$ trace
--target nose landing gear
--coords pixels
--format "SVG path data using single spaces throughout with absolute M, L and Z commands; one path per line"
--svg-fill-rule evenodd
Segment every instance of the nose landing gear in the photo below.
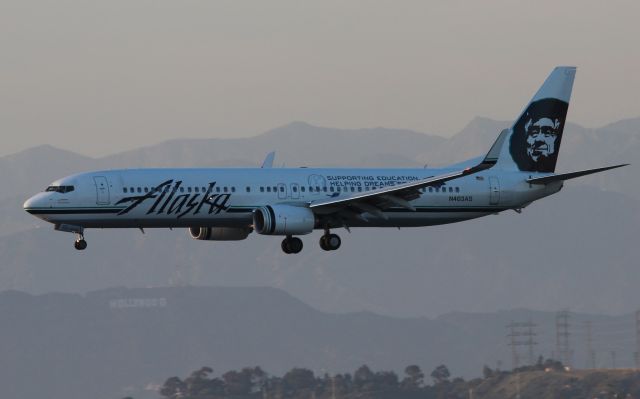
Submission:
M 87 243 L 85 239 L 84 238 L 83 234 L 79 233 L 81 234 L 77 234 L 77 237 L 75 243 L 74 241 L 74 246 L 76 250 L 82 250 L 86 249 L 87 245 Z
M 281 247 L 284 253 L 289 254 L 296 254 L 301 251 L 303 247 L 303 243 L 301 239 L 297 237 L 288 236 L 281 242 Z
M 65 224 L 56 224 L 54 227 L 55 230 L 60 231 L 72 233 L 76 234 L 76 239 L 74 243 L 75 250 L 83 250 L 87 248 L 87 243 L 84 238 L 84 227 L 75 225 Z

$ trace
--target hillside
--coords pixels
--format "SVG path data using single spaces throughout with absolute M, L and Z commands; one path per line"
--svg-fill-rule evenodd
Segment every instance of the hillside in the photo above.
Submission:
M 485 380 L 473 389 L 473 397 L 477 399 L 552 399 L 556 398 L 569 399 L 596 398 L 635 398 L 640 397 L 640 375 L 638 371 L 630 369 L 606 370 L 599 370 L 573 370 L 569 372 L 559 371 L 528 371 L 494 376 Z
M 389 370 L 400 375 L 408 364 L 418 364 L 425 372 L 445 363 L 454 377 L 474 378 L 482 374 L 483 365 L 495 366 L 498 361 L 509 369 L 511 356 L 505 335 L 505 324 L 512 320 L 530 320 L 536 324 L 538 346 L 535 353 L 549 356 L 555 341 L 555 313 L 519 310 L 469 314 L 453 313 L 433 319 L 388 317 L 367 312 L 340 314 L 321 312 L 283 291 L 270 288 L 190 287 L 135 289 L 117 288 L 92 292 L 83 295 L 58 293 L 35 296 L 15 291 L 0 292 L 0 359 L 0 383 L 5 397 L 66 399 L 85 398 L 104 399 L 132 395 L 137 398 L 156 397 L 147 389 L 160 385 L 170 376 L 183 376 L 203 366 L 210 366 L 217 372 L 258 365 L 272 375 L 281 375 L 293 367 L 307 368 L 318 374 L 351 372 L 364 364 L 376 370 Z M 613 344 L 618 345 L 618 365 L 625 366 L 633 365 L 633 335 L 621 336 L 622 341 L 593 341 L 599 365 L 606 364 L 608 352 Z M 594 323 L 594 335 L 613 332 L 597 326 L 634 326 L 631 314 L 617 317 L 575 314 L 571 322 L 578 326 L 588 319 Z M 575 364 L 584 364 L 584 352 L 576 350 Z M 576 349 L 584 346 L 579 338 L 573 338 Z M 38 384 L 33 383 L 33 375 L 38 375 Z M 581 333 L 573 327 L 572 333 Z
M 534 366 L 510 371 L 496 371 L 485 367 L 483 377 L 466 381 L 461 378 L 451 376 L 446 365 L 440 365 L 432 371 L 422 369 L 417 365 L 408 365 L 402 374 L 387 370 L 372 370 L 366 364 L 351 373 L 315 375 L 313 371 L 303 368 L 293 368 L 282 376 L 271 376 L 259 367 L 252 367 L 222 372 L 217 376 L 212 369 L 204 367 L 194 371 L 185 379 L 175 376 L 167 379 L 158 392 L 164 398 L 188 397 L 194 399 L 221 399 L 231 397 L 239 399 L 255 399 L 273 397 L 285 399 L 305 399 L 311 397 L 319 399 L 442 399 L 532 399 L 635 398 L 640 397 L 640 374 L 637 370 L 619 369 L 608 369 L 574 370 L 566 369 L 555 360 L 542 361 Z

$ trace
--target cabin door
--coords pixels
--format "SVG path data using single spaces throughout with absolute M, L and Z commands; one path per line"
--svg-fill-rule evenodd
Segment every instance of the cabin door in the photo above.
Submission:
M 300 195 L 299 190 L 300 192 L 300 187 L 298 183 L 292 183 L 290 184 L 291 194 L 291 198 L 294 199 L 299 199 Z
M 102 176 L 97 176 L 93 177 L 96 188 L 97 198 L 97 205 L 107 205 L 110 203 L 110 199 L 109 188 L 108 183 L 106 177 Z
M 287 197 L 287 187 L 285 184 L 281 183 L 280 182 L 277 186 L 278 194 L 278 198 L 281 199 L 286 199 Z

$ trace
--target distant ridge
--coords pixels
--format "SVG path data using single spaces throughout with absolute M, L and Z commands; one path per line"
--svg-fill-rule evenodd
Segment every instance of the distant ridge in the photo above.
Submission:
M 53 399 L 104 399 L 129 395 L 136 397 L 157 397 L 156 393 L 144 391 L 145 387 L 159 385 L 172 375 L 184 375 L 204 365 L 213 367 L 216 373 L 248 366 L 260 366 L 268 372 L 279 375 L 295 366 L 331 373 L 351 371 L 364 364 L 376 369 L 393 370 L 400 374 L 405 366 L 416 363 L 426 372 L 445 362 L 454 377 L 472 378 L 481 374 L 483 365 L 511 358 L 504 334 L 504 326 L 511 320 L 520 320 L 525 317 L 536 323 L 539 343 L 535 353 L 547 354 L 555 338 L 552 333 L 556 314 L 521 310 L 482 314 L 446 315 L 435 319 L 387 317 L 368 312 L 337 314 L 320 312 L 281 290 L 261 287 L 161 287 L 156 288 L 115 288 L 91 292 L 85 295 L 53 293 L 35 296 L 15 291 L 0 292 L 0 318 L 5 321 L 0 333 L 0 381 L 5 397 L 18 398 L 45 397 Z M 593 315 L 575 315 L 572 321 L 577 324 L 590 319 L 594 326 L 632 321 L 631 315 L 608 317 Z M 632 361 L 620 356 L 620 366 L 624 367 Z M 33 373 L 38 373 L 38 384 L 32 383 Z M 619 352 L 634 350 L 631 343 Z M 584 360 L 577 352 L 576 364 Z
M 0 160 L 0 289 L 21 289 L 32 293 L 81 292 L 119 285 L 137 286 L 164 285 L 173 282 L 243 286 L 262 285 L 282 288 L 318 308 L 331 311 L 366 310 L 395 315 L 436 315 L 449 310 L 494 310 L 506 304 L 552 310 L 565 305 L 578 310 L 624 312 L 634 310 L 638 305 L 634 289 L 603 290 L 599 287 L 632 287 L 639 284 L 635 238 L 640 236 L 640 192 L 635 165 L 640 165 L 640 141 L 637 134 L 568 126 L 558 167 L 561 172 L 629 161 L 632 165 L 599 178 L 578 179 L 567 184 L 560 194 L 526 208 L 521 216 L 511 212 L 460 224 L 421 229 L 383 230 L 356 229 L 342 238 L 349 242 L 337 257 L 319 250 L 317 233 L 302 237 L 308 251 L 296 258 L 284 259 L 274 238 L 253 235 L 246 241 L 227 243 L 191 241 L 185 230 L 147 230 L 145 235 L 129 230 L 90 230 L 91 250 L 85 255 L 74 252 L 71 235 L 51 232 L 51 226 L 37 221 L 20 208 L 25 198 L 45 188 L 54 178 L 81 171 L 118 167 L 163 166 L 259 166 L 268 151 L 277 150 L 274 166 L 340 166 L 419 167 L 436 165 L 435 159 L 453 159 L 484 152 L 503 122 L 477 117 L 457 136 L 448 140 L 417 133 L 379 129 L 338 130 L 310 126 L 310 140 L 296 140 L 272 131 L 268 138 L 177 140 L 100 159 L 91 159 L 46 146 Z M 425 163 L 417 160 L 426 153 Z M 293 124 L 303 129 L 307 124 Z

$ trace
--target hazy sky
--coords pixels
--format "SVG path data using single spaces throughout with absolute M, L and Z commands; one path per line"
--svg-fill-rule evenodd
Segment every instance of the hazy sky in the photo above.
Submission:
M 322 126 L 352 128 L 380 126 L 411 129 L 448 136 L 458 131 L 476 115 L 513 120 L 554 65 L 575 65 L 579 68 L 568 120 L 593 127 L 624 118 L 640 116 L 640 1 L 563 0 L 525 1 L 507 0 L 460 1 L 290 0 L 249 1 L 127 0 L 92 1 L 80 0 L 34 1 L 0 0 L 0 125 L 3 138 L 0 155 L 45 143 L 95 156 L 178 137 L 237 137 L 254 135 L 297 119 Z

